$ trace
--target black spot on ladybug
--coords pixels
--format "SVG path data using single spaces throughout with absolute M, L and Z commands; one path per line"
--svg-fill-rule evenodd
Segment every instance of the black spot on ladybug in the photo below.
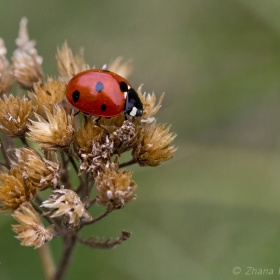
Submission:
M 102 111 L 106 111 L 107 107 L 106 104 L 102 104 L 100 107 L 100 108 Z
M 97 82 L 95 86 L 95 90 L 99 93 L 100 92 L 104 89 L 104 86 L 102 82 Z
M 77 103 L 80 97 L 80 92 L 77 90 L 75 90 L 72 94 L 73 101 L 76 103 Z
M 128 87 L 126 83 L 122 81 L 120 84 L 120 88 L 122 92 L 127 92 L 128 91 Z

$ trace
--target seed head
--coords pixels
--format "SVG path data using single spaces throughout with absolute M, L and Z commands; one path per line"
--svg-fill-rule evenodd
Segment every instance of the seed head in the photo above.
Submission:
M 19 235 L 15 237 L 20 240 L 22 246 L 34 246 L 35 249 L 41 247 L 45 243 L 53 238 L 52 231 L 55 225 L 52 225 L 47 228 L 45 228 L 38 213 L 37 213 L 29 202 L 23 202 L 20 206 L 12 215 L 14 219 L 18 221 L 21 225 L 12 225 L 12 230 Z
M 74 143 L 75 149 L 80 156 L 83 153 L 88 153 L 92 152 L 93 148 L 93 142 L 97 142 L 101 141 L 102 137 L 104 137 L 104 130 L 97 126 L 93 124 L 90 120 L 90 118 L 88 118 L 86 122 L 83 123 L 82 127 L 78 129 L 75 135 L 75 141 Z
M 12 86 L 13 80 L 12 72 L 11 72 L 8 60 L 6 58 L 6 53 L 7 51 L 4 44 L 4 40 L 1 37 L 0 40 L 0 95 L 4 93 L 9 94 Z
M 137 187 L 134 181 L 131 180 L 132 172 L 124 170 L 118 171 L 116 164 L 110 164 L 100 172 L 96 178 L 96 188 L 98 196 L 97 197 L 97 203 L 104 206 L 109 210 L 124 208 L 125 204 L 135 199 L 136 199 L 136 195 L 132 195 L 132 193 Z
M 42 190 L 49 187 L 56 187 L 59 177 L 59 169 L 60 167 L 58 163 L 47 160 L 43 158 L 34 150 L 30 148 L 23 148 L 17 149 L 9 150 L 9 155 L 11 158 L 11 164 L 14 168 L 19 167 L 22 171 L 26 173 L 26 175 L 32 184 L 38 188 L 38 189 Z
M 88 120 L 88 122 L 84 123 L 82 127 L 77 131 L 74 144 L 75 150 L 80 159 L 81 163 L 80 168 L 80 174 L 85 170 L 88 172 L 92 172 L 95 177 L 97 170 L 106 164 L 110 160 L 110 156 L 114 150 L 114 143 L 110 138 L 108 133 L 103 129 L 95 125 Z
M 102 118 L 98 121 L 97 125 L 102 128 L 108 133 L 111 133 L 119 129 L 123 124 L 125 120 L 125 118 L 123 114 L 121 114 L 119 115 L 114 117 L 108 118 Z
M 89 69 L 91 67 L 85 63 L 83 49 L 80 49 L 80 53 L 75 56 L 73 54 L 71 49 L 69 48 L 67 43 L 66 42 L 62 45 L 61 49 L 57 49 L 56 61 L 58 68 L 59 74 L 62 81 L 66 83 L 76 74 L 82 71 Z
M 156 103 L 156 97 L 154 93 L 151 94 L 146 92 L 142 93 L 142 84 L 137 90 L 137 92 L 141 101 L 143 105 L 144 110 L 141 119 L 142 122 L 151 122 L 155 120 L 153 116 L 158 112 L 161 107 L 161 104 L 165 94 L 163 92 L 157 104 Z
M 126 120 L 123 114 L 120 115 L 115 117 L 109 118 L 103 118 L 99 120 L 98 125 L 104 129 L 109 136 L 110 141 L 112 141 L 114 145 L 113 150 L 114 148 L 113 152 L 117 154 L 120 154 L 131 149 L 136 139 L 135 126 L 133 122 Z
M 58 150 L 67 149 L 74 140 L 73 116 L 67 115 L 64 109 L 58 105 L 54 105 L 52 114 L 46 107 L 45 109 L 45 113 L 47 117 L 46 121 L 41 115 L 35 114 L 38 121 L 30 120 L 31 124 L 28 127 L 30 131 L 28 133 L 30 140 L 38 143 L 43 149 Z
M 43 79 L 43 72 L 41 67 L 42 61 L 42 57 L 38 56 L 37 51 L 34 47 L 36 42 L 29 40 L 27 29 L 27 19 L 23 18 L 20 23 L 19 36 L 16 40 L 16 43 L 18 47 L 15 51 L 13 55 L 12 60 L 13 64 L 12 65 L 13 75 L 18 83 L 20 84 L 22 88 L 26 89 L 30 89 L 33 87 L 33 83 Z
M 126 120 L 121 127 L 110 134 L 110 138 L 114 143 L 114 152 L 120 155 L 122 153 L 131 149 L 133 146 L 135 142 L 137 137 L 134 124 L 130 121 Z
M 176 136 L 177 135 L 173 133 L 169 133 L 170 125 L 166 128 L 164 124 L 158 125 L 155 123 L 151 123 L 153 124 L 148 124 L 138 130 L 137 135 L 137 140 L 132 152 L 133 158 L 137 160 L 140 166 L 158 166 L 159 164 L 172 158 L 173 154 L 176 150 L 175 146 L 169 146 Z
M 124 61 L 122 57 L 117 57 L 113 62 L 108 65 L 108 70 L 112 72 L 116 73 L 122 77 L 126 79 L 129 77 L 132 72 L 132 64 L 131 60 Z
M 0 115 L 0 129 L 9 136 L 14 137 L 19 137 L 24 135 L 27 130 L 28 119 L 31 113 L 32 109 L 32 103 L 25 97 L 20 98 L 19 96 L 15 97 L 11 94 L 9 96 L 3 95 L 3 99 L 0 99 L 0 108 L 1 106 Z
M 85 208 L 86 201 L 83 203 L 78 195 L 73 191 L 69 189 L 64 189 L 62 185 L 62 187 L 53 191 L 48 200 L 44 201 L 41 206 L 42 207 L 55 209 L 51 217 L 56 217 L 63 216 L 63 225 L 66 227 L 78 227 L 82 218 L 86 221 L 92 220 L 91 216 Z
M 17 168 L 12 168 L 9 172 L 6 168 L 4 171 L 0 171 L 0 210 L 12 210 L 17 208 L 22 202 L 33 200 L 37 194 L 37 190 L 26 177 L 26 175 L 20 168 L 16 167 Z
M 60 81 L 56 79 L 48 78 L 47 82 L 45 83 L 38 82 L 33 85 L 33 91 L 35 92 L 29 92 L 29 96 L 33 103 L 33 105 L 36 109 L 36 112 L 43 117 L 46 118 L 45 108 L 49 109 L 49 111 L 52 111 L 53 105 L 56 104 L 60 104 L 63 100 L 65 96 L 65 84 Z

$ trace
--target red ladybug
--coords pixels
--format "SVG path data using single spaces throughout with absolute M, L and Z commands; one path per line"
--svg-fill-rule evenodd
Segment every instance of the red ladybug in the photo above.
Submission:
M 127 114 L 133 117 L 142 115 L 143 111 L 143 105 L 141 102 L 139 97 L 136 92 L 131 86 L 129 82 L 117 74 L 107 70 L 91 69 L 76 74 L 69 82 L 66 89 L 66 97 L 71 104 L 84 113 L 101 117 L 111 117 L 116 116 L 122 113 Z

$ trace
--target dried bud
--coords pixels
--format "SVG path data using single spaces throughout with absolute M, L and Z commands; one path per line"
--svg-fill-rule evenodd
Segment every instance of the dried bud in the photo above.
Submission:
M 20 240 L 22 246 L 34 246 L 35 249 L 41 247 L 45 243 L 53 238 L 52 231 L 55 225 L 52 225 L 47 228 L 45 228 L 42 222 L 39 214 L 37 213 L 29 202 L 23 202 L 20 206 L 12 215 L 14 219 L 18 221 L 21 225 L 13 225 L 12 227 L 14 232 L 18 234 L 16 238 Z
M 104 206 L 109 210 L 124 208 L 125 204 L 135 199 L 136 199 L 136 195 L 132 195 L 132 193 L 138 186 L 131 180 L 132 172 L 124 170 L 117 172 L 117 168 L 116 164 L 111 164 L 105 168 L 100 172 L 96 178 L 96 188 L 98 196 L 97 197 L 97 203 Z
M 34 94 L 33 92 L 29 92 L 29 96 L 33 103 L 34 107 L 38 108 L 37 109 L 36 112 L 43 117 L 46 118 L 45 107 L 51 111 L 53 107 L 54 104 L 58 104 L 62 102 L 65 96 L 65 91 L 66 85 L 60 81 L 56 79 L 48 78 L 47 82 L 43 83 L 39 82 L 34 84 L 33 86 Z
M 43 158 L 34 150 L 30 148 L 22 148 L 20 149 L 15 149 L 8 151 L 11 158 L 11 163 L 13 167 L 18 167 L 25 172 L 29 179 L 32 184 L 41 190 L 50 187 L 56 187 L 59 177 L 59 169 L 60 167 L 58 163 L 47 160 Z
M 108 70 L 112 72 L 116 73 L 122 77 L 126 79 L 129 77 L 132 71 L 132 64 L 131 60 L 123 61 L 123 58 L 121 57 L 117 57 L 113 62 L 108 65 Z
M 21 86 L 22 88 L 26 89 L 30 89 L 33 87 L 33 83 L 43 79 L 43 72 L 41 67 L 42 61 L 42 57 L 38 56 L 37 51 L 34 47 L 36 42 L 29 40 L 27 29 L 27 19 L 23 18 L 20 23 L 19 37 L 15 40 L 18 47 L 15 51 L 12 58 L 13 65 L 12 66 L 14 76 L 16 80 Z
M 137 90 L 138 95 L 143 105 L 144 110 L 141 119 L 142 122 L 153 122 L 155 119 L 153 117 L 159 110 L 161 108 L 161 104 L 164 97 L 164 93 L 161 95 L 157 105 L 156 104 L 156 97 L 154 93 L 150 94 L 150 93 L 147 94 L 146 92 L 142 93 L 142 84 Z
M 41 206 L 42 207 L 55 209 L 55 210 L 51 217 L 56 217 L 63 216 L 63 225 L 66 227 L 79 227 L 81 219 L 88 221 L 92 220 L 91 216 L 85 208 L 85 204 L 81 201 L 79 196 L 73 191 L 69 189 L 64 189 L 62 185 L 62 187 L 53 191 L 48 200 L 44 201 Z
M 73 53 L 66 42 L 62 45 L 61 49 L 58 48 L 56 58 L 56 60 L 59 72 L 60 78 L 61 78 L 63 82 L 67 83 L 74 75 L 82 71 L 89 69 L 91 67 L 85 63 L 84 58 L 83 49 L 80 49 L 80 53 L 73 57 Z
M 114 148 L 114 144 L 107 134 L 101 128 L 94 125 L 89 121 L 86 123 L 84 123 L 82 127 L 77 131 L 74 146 L 77 153 L 80 158 L 81 163 L 80 168 L 80 174 L 85 170 L 93 172 L 93 175 L 96 175 L 97 170 L 103 166 L 110 160 L 110 156 L 113 152 Z
M 22 202 L 29 201 L 34 199 L 37 193 L 37 189 L 26 179 L 26 174 L 19 168 L 13 168 L 9 171 L 4 168 L 4 172 L 0 171 L 0 209 L 3 210 L 16 209 Z
M 8 60 L 6 58 L 6 50 L 3 39 L 1 37 L 0 39 L 0 94 L 6 93 L 10 93 L 13 81 L 13 77 L 10 69 Z
M 123 114 L 121 114 L 119 115 L 114 117 L 108 118 L 102 118 L 98 121 L 97 125 L 105 130 L 109 133 L 111 133 L 122 127 L 121 126 L 123 125 L 125 118 Z
M 69 147 L 74 140 L 73 116 L 66 114 L 65 110 L 57 105 L 54 105 L 52 114 L 46 107 L 45 112 L 47 117 L 47 121 L 42 117 L 36 113 L 35 115 L 38 120 L 38 122 L 31 120 L 31 123 L 28 127 L 30 131 L 28 133 L 30 140 L 35 142 L 39 144 L 43 149 L 57 150 L 61 150 Z
M 148 124 L 138 130 L 138 135 L 137 140 L 132 153 L 134 159 L 136 159 L 141 166 L 157 166 L 161 163 L 170 159 L 173 157 L 173 153 L 178 149 L 173 146 L 169 146 L 176 136 L 177 135 L 173 133 L 169 133 L 170 125 L 166 129 L 164 125 L 158 125 L 155 123 L 149 125 Z
M 19 96 L 15 97 L 10 94 L 9 97 L 3 95 L 4 100 L 0 99 L 0 108 L 1 106 L 0 115 L 0 129 L 9 136 L 14 137 L 19 137 L 24 135 L 27 129 L 27 124 L 32 108 L 32 103 L 25 97 L 20 98 Z
M 99 142 L 104 135 L 104 130 L 95 125 L 88 118 L 88 121 L 84 122 L 81 128 L 78 129 L 75 135 L 75 140 L 74 145 L 77 152 L 80 156 L 83 153 L 88 153 L 92 152 L 93 148 L 93 142 Z
M 114 152 L 118 154 L 124 153 L 126 151 L 130 150 L 133 146 L 136 140 L 137 135 L 136 135 L 135 131 L 135 127 L 133 123 L 127 120 L 126 120 L 121 127 L 110 134 L 110 138 L 114 143 Z

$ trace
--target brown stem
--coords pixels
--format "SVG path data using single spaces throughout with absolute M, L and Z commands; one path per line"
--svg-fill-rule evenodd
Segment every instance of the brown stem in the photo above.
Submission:
M 75 246 L 77 241 L 77 234 L 75 230 L 74 232 L 70 232 L 66 235 L 64 237 L 64 248 L 63 253 L 56 272 L 54 276 L 53 280 L 61 280 L 66 272 L 67 269 L 70 262 L 71 257 Z
M 119 168 L 122 168 L 127 166 L 132 165 L 138 162 L 137 161 L 137 160 L 133 158 L 133 159 L 130 160 L 130 161 L 123 163 L 119 165 Z
M 7 148 L 6 150 L 3 144 L 2 140 L 0 140 L 0 145 L 1 149 L 5 162 L 3 165 L 8 168 L 9 168 L 10 164 L 10 162 L 6 152 L 7 152 Z
M 96 203 L 96 199 L 98 199 L 96 197 L 94 198 L 93 199 L 89 201 L 90 205 L 90 206 Z
M 28 143 L 27 142 L 25 137 L 23 136 L 19 137 L 19 138 L 23 144 L 24 146 L 29 147 Z
M 74 160 L 71 154 L 70 154 L 66 152 L 67 155 L 69 160 L 74 168 L 76 173 L 78 174 L 79 171 L 75 161 Z
M 99 216 L 95 218 L 90 221 L 84 222 L 85 223 L 81 224 L 80 229 L 84 226 L 87 225 L 92 224 L 98 221 L 99 221 L 105 217 L 113 211 L 114 210 L 108 210 Z
M 69 161 L 66 159 L 65 154 L 63 151 L 61 154 L 62 165 L 61 176 L 60 178 L 62 182 L 65 186 L 65 188 L 70 189 L 72 189 L 72 185 L 70 180 L 70 176 L 67 164 L 68 164 Z
M 43 151 L 45 159 L 50 160 L 48 161 L 52 161 L 52 155 L 50 150 L 45 150 Z
M 103 238 L 94 237 L 94 236 L 87 239 L 85 239 L 79 238 L 79 242 L 80 242 L 85 245 L 89 246 L 93 248 L 106 249 L 112 249 L 119 245 L 130 238 L 132 232 L 122 231 L 122 233 L 120 237 L 115 239 L 110 238 L 106 240 Z
M 12 137 L 10 137 L 5 134 L 3 134 L 3 138 L 6 145 L 6 146 L 10 148 L 14 148 L 15 146 L 14 142 Z
M 41 259 L 45 276 L 46 279 L 48 280 L 52 280 L 53 277 L 55 272 L 55 267 L 53 259 L 50 248 L 48 243 L 46 243 L 41 247 L 39 248 L 39 252 Z

